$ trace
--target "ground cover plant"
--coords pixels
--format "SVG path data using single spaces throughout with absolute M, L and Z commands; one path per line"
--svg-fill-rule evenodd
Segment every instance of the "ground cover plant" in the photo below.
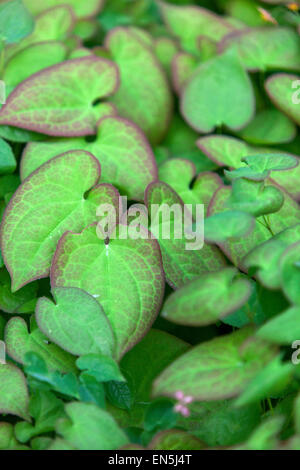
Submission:
M 298 1 L 212 0 L 13 0 L 0 2 L 0 391 L 0 450 L 93 450 L 148 449 L 158 450 L 247 449 L 253 450 L 300 449 L 300 88 L 300 5 Z M 165 225 L 159 218 L 156 224 L 151 213 L 153 206 L 169 208 L 169 234 L 163 237 Z M 180 221 L 188 224 L 188 230 L 177 237 L 175 206 L 181 210 Z M 104 215 L 103 207 L 114 209 L 114 223 Z M 191 244 L 197 233 L 202 235 L 197 246 Z

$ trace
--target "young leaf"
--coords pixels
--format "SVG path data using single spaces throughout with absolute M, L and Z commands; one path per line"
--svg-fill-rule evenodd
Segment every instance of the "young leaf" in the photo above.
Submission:
M 181 99 L 181 110 L 184 117 L 189 124 L 196 130 L 203 133 L 209 133 L 213 131 L 215 127 L 219 127 L 225 125 L 232 130 L 238 130 L 247 124 L 252 119 L 255 109 L 253 89 L 248 75 L 240 64 L 235 52 L 229 49 L 225 53 L 202 64 L 196 69 L 192 77 L 184 88 Z M 239 105 L 243 101 L 243 108 Z M 231 89 L 235 90 L 234 95 Z
M 71 355 L 54 344 L 49 343 L 46 338 L 37 327 L 31 324 L 31 331 L 29 332 L 26 322 L 20 317 L 14 317 L 6 324 L 5 335 L 5 341 L 8 354 L 16 361 L 22 364 L 25 364 L 25 355 L 29 352 L 33 352 L 39 354 L 45 361 L 49 369 L 62 371 L 63 372 L 75 371 L 74 359 Z
M 20 417 L 26 420 L 29 420 L 28 407 L 29 397 L 25 377 L 19 368 L 9 363 L 5 364 L 0 364 L 0 414 L 12 414 Z
M 161 257 L 157 241 L 150 239 L 139 239 L 123 238 L 127 231 L 127 227 L 119 224 L 116 238 L 105 240 L 99 238 L 96 232 L 96 226 L 93 225 L 79 234 L 68 232 L 61 238 L 52 264 L 51 281 L 53 287 L 60 286 L 66 287 L 71 286 L 78 287 L 85 290 L 98 298 L 110 322 L 116 337 L 116 356 L 119 358 L 139 340 L 147 331 L 156 317 L 161 303 L 164 290 L 164 278 L 162 272 Z
M 247 327 L 231 334 L 202 343 L 189 351 L 172 363 L 154 382 L 154 396 L 165 396 L 174 397 L 176 391 L 180 390 L 186 395 L 192 396 L 196 400 L 218 400 L 236 396 L 245 386 L 269 361 L 273 355 L 273 349 L 268 345 L 257 341 L 252 338 L 248 341 L 253 330 Z
M 86 292 L 77 288 L 72 288 L 56 287 L 52 292 L 55 303 L 45 297 L 39 299 L 37 304 L 36 313 L 36 319 L 39 327 L 44 334 L 52 341 L 71 354 L 78 356 L 94 353 L 101 353 L 109 356 L 113 354 L 114 346 L 114 337 L 108 320 L 101 306 L 97 300 Z
M 79 369 L 83 371 L 83 375 L 86 376 L 88 375 L 94 377 L 99 383 L 103 382 L 116 381 L 121 382 L 125 380 L 121 373 L 117 364 L 112 358 L 104 355 L 98 354 L 87 354 L 77 359 L 76 364 Z
M 114 450 L 119 448 L 128 443 L 128 439 L 125 434 L 118 426 L 112 417 L 105 411 L 92 404 L 73 402 L 65 405 L 65 412 L 69 418 L 58 421 L 56 426 L 57 432 L 73 447 L 80 450 Z
M 24 182 L 15 193 L 6 209 L 1 228 L 1 250 L 4 255 L 4 260 L 12 279 L 12 288 L 13 292 L 35 279 L 47 277 L 49 273 L 51 260 L 60 237 L 67 229 L 80 230 L 97 219 L 96 210 L 99 204 L 112 202 L 117 198 L 115 189 L 109 185 L 99 185 L 92 189 L 86 197 L 86 192 L 98 182 L 100 174 L 100 166 L 98 161 L 89 153 L 82 151 L 73 151 L 57 157 L 46 163 L 28 178 Z M 24 210 L 26 210 L 26 225 L 24 221 Z M 66 184 L 66 171 L 68 176 Z
M 247 279 L 242 277 L 237 277 L 237 269 L 229 267 L 217 272 L 203 274 L 203 275 L 187 284 L 176 292 L 172 293 L 165 303 L 162 309 L 162 316 L 168 320 L 177 324 L 196 326 L 203 326 L 211 324 L 235 311 L 246 303 L 251 293 L 251 285 Z
M 9 96 L 6 103 L 0 111 L 0 124 L 6 124 L 54 136 L 78 136 L 95 134 L 96 122 L 107 113 L 111 114 L 111 108 L 105 104 L 92 105 L 96 100 L 105 98 L 114 93 L 118 87 L 118 72 L 116 66 L 110 61 L 92 56 L 70 60 L 38 72 L 20 84 Z
M 34 25 L 33 19 L 28 11 L 24 6 L 22 0 L 13 0 L 9 1 L 1 2 L 0 9 L 0 39 L 7 44 L 15 43 L 27 36 L 32 32 Z
M 130 199 L 139 200 L 143 200 L 145 188 L 151 182 L 157 179 L 157 169 L 152 151 L 145 137 L 139 129 L 139 128 L 129 121 L 116 117 L 109 117 L 101 120 L 99 124 L 96 141 L 89 142 L 84 138 L 63 139 L 55 141 L 36 143 L 29 143 L 25 149 L 21 162 L 21 178 L 24 179 L 41 165 L 55 156 L 68 151 L 81 149 L 89 152 L 97 158 L 101 165 L 101 177 L 102 181 L 111 183 L 127 194 Z
M 228 211 L 213 215 L 205 219 L 204 234 L 206 241 L 216 243 L 222 243 L 228 240 L 238 238 L 249 235 L 254 228 L 255 220 L 249 213 L 238 211 Z
M 87 2 L 83 2 L 80 0 L 63 0 L 61 3 L 68 5 L 73 9 L 75 13 L 77 18 L 86 18 L 94 16 L 100 11 L 104 3 L 104 0 L 90 0 Z M 28 9 L 35 15 L 43 11 L 53 7 L 57 5 L 57 0 L 44 0 L 41 2 L 38 0 L 23 0 Z
M 121 83 L 119 89 L 112 99 L 121 115 L 137 123 L 145 133 L 151 143 L 155 144 L 161 140 L 167 129 L 172 108 L 172 98 L 166 78 L 155 57 L 146 45 L 142 43 L 136 35 L 123 28 L 117 28 L 110 32 L 106 40 L 106 45 L 120 70 L 120 77 Z

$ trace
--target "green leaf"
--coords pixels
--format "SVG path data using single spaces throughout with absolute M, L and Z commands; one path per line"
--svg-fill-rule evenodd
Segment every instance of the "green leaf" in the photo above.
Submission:
M 265 324 L 258 330 L 257 335 L 261 338 L 275 344 L 283 344 L 290 345 L 300 337 L 300 330 L 299 323 L 300 313 L 300 309 L 298 306 L 294 306 L 273 318 Z
M 80 382 L 78 392 L 80 401 L 88 403 L 93 403 L 101 408 L 105 408 L 105 390 L 103 385 L 98 382 L 95 378 L 83 373 L 80 376 Z
M 265 89 L 274 105 L 288 116 L 298 124 L 300 124 L 299 90 L 299 83 L 300 77 L 295 75 L 290 75 L 282 73 L 278 74 L 275 74 L 268 78 L 265 84 Z
M 25 450 L 29 449 L 25 446 L 19 444 L 16 439 L 14 433 L 14 427 L 12 424 L 5 422 L 0 422 L 0 450 Z
M 204 204 L 207 208 L 214 193 L 220 186 L 222 182 L 218 175 L 212 172 L 206 172 L 200 173 L 196 178 L 196 169 L 194 164 L 190 161 L 178 158 L 171 158 L 162 164 L 159 169 L 159 180 L 171 186 L 176 192 L 185 204 Z
M 192 435 L 180 430 L 173 429 L 166 431 L 161 431 L 153 438 L 148 447 L 153 450 L 201 450 L 205 447 L 204 443 Z
M 205 235 L 205 240 L 209 242 L 221 243 L 231 239 L 234 239 L 249 235 L 254 228 L 255 220 L 249 213 L 238 211 L 227 211 L 225 212 L 213 215 L 205 219 L 204 224 Z
M 292 141 L 296 135 L 296 126 L 289 118 L 279 111 L 275 109 L 267 109 L 258 113 L 250 123 L 242 130 L 237 133 L 241 138 L 252 144 L 259 145 L 269 145 L 280 144 Z
M 225 125 L 232 130 L 238 130 L 247 124 L 252 119 L 254 112 L 254 96 L 252 86 L 249 78 L 247 74 L 240 64 L 236 54 L 231 49 L 222 54 L 200 65 L 195 71 L 192 77 L 184 88 L 181 98 L 181 110 L 184 117 L 189 124 L 196 130 L 203 133 L 209 133 L 213 131 L 215 127 L 219 127 Z M 243 101 L 243 108 L 239 105 Z M 231 92 L 234 88 L 234 94 Z
M 225 170 L 225 174 L 229 179 L 234 180 L 241 177 L 256 181 L 260 181 L 269 177 L 271 171 L 277 171 L 288 170 L 297 167 L 300 161 L 295 157 L 291 155 L 283 154 L 273 154 L 268 154 L 249 155 L 241 160 L 244 162 L 249 166 L 239 168 L 230 172 Z
M 300 303 L 300 294 L 299 290 L 300 274 L 300 242 L 298 241 L 287 248 L 281 256 L 279 265 L 281 276 L 282 289 L 284 293 L 290 302 L 299 305 Z
M 72 356 L 54 344 L 50 344 L 47 339 L 35 325 L 31 325 L 31 329 L 30 333 L 26 323 L 21 317 L 14 317 L 6 324 L 5 339 L 8 354 L 15 360 L 21 364 L 25 364 L 25 355 L 29 352 L 34 352 L 40 355 L 45 361 L 50 370 L 59 370 L 63 372 L 69 372 L 75 370 L 74 360 Z
M 125 434 L 118 426 L 112 417 L 105 411 L 92 404 L 74 402 L 65 405 L 65 411 L 68 417 L 67 419 L 58 422 L 56 428 L 58 433 L 70 444 L 74 447 L 80 450 L 115 450 L 127 444 L 128 440 Z
M 118 72 L 116 67 L 112 62 L 92 56 L 67 61 L 47 68 L 30 77 L 19 85 L 9 96 L 6 103 L 0 111 L 0 124 L 6 124 L 54 136 L 72 136 L 91 135 L 95 133 L 96 123 L 101 117 L 111 113 L 111 105 L 105 103 L 93 105 L 98 99 L 107 97 L 116 91 L 118 87 Z M 48 96 L 54 97 L 49 101 Z
M 21 164 L 21 177 L 23 180 L 41 165 L 52 158 L 60 154 L 68 151 L 81 149 L 89 152 L 97 158 L 101 165 L 101 177 L 103 182 L 108 182 L 119 188 L 122 193 L 126 193 L 130 199 L 143 200 L 145 188 L 152 181 L 157 179 L 157 169 L 152 151 L 145 137 L 136 125 L 122 118 L 112 117 L 101 119 L 98 128 L 96 141 L 90 142 L 83 138 L 76 138 L 62 139 L 50 142 L 34 143 L 28 144 L 23 154 Z
M 99 299 L 115 333 L 117 343 L 116 348 L 116 357 L 119 358 L 137 342 L 141 339 L 156 317 L 162 299 L 164 288 L 164 280 L 162 272 L 161 257 L 157 242 L 149 237 L 137 239 L 127 238 L 127 226 L 120 224 L 117 228 L 116 237 L 109 239 L 108 243 L 97 235 L 95 226 L 91 226 L 79 234 L 67 232 L 60 241 L 52 266 L 52 286 L 72 287 L 79 287 Z
M 243 262 L 243 266 L 247 269 L 255 270 L 255 276 L 264 286 L 270 289 L 278 289 L 281 285 L 281 277 L 279 267 L 280 258 L 287 247 L 295 242 L 300 241 L 300 225 L 297 224 L 277 234 L 269 240 L 259 245 L 247 255 Z
M 200 35 L 218 41 L 227 34 L 233 30 L 230 24 L 224 19 L 213 13 L 207 9 L 195 6 L 179 6 L 160 2 L 160 7 L 164 21 L 175 37 L 179 38 L 183 49 L 189 52 L 196 53 L 198 52 L 197 41 Z
M 282 427 L 284 419 L 283 416 L 272 416 L 262 422 L 260 426 L 255 430 L 242 448 L 244 450 L 273 450 L 277 447 L 278 441 L 278 435 Z
M 12 88 L 16 87 L 20 83 L 32 75 L 39 71 L 63 61 L 66 55 L 66 48 L 62 43 L 54 41 L 48 41 L 50 42 L 37 43 L 29 46 L 17 53 L 11 58 L 5 66 L 3 77 L 6 84 Z
M 88 224 L 97 220 L 96 209 L 100 203 L 110 203 L 118 197 L 115 190 L 111 185 L 99 185 L 93 188 L 86 197 L 86 193 L 98 182 L 100 174 L 99 162 L 89 153 L 82 151 L 74 151 L 57 157 L 44 165 L 30 176 L 18 189 L 10 201 L 5 213 L 1 228 L 2 250 L 5 263 L 12 278 L 12 292 L 35 279 L 49 276 L 51 260 L 60 237 L 67 230 L 80 231 Z M 24 210 L 26 210 L 26 224 L 24 224 Z M 68 183 L 66 184 L 66 170 L 68 174 Z
M 11 148 L 9 144 L 4 140 L 0 138 L 0 175 L 14 172 L 16 168 L 16 160 Z
M 5 364 L 0 364 L 0 414 L 10 414 L 18 416 L 26 420 L 29 420 L 28 407 L 29 397 L 25 377 L 19 368 L 9 363 Z
M 110 381 L 105 384 L 105 390 L 107 398 L 113 406 L 123 410 L 130 410 L 132 406 L 134 399 L 133 394 L 132 396 L 131 390 L 127 382 Z
M 153 401 L 149 407 L 146 412 L 145 417 L 144 427 L 147 432 L 156 432 L 161 430 L 173 428 L 176 424 L 177 418 L 177 414 L 174 410 L 174 402 L 168 399 L 164 398 Z
M 29 410 L 30 414 L 34 419 L 34 425 L 26 422 L 20 422 L 15 425 L 15 434 L 19 442 L 25 443 L 33 437 L 42 434 L 53 431 L 55 427 L 56 420 L 63 415 L 63 402 L 55 397 L 54 393 L 48 392 L 35 391 L 35 393 L 30 397 Z
M 37 282 L 32 283 L 24 287 L 17 292 L 13 293 L 11 291 L 11 282 L 10 277 L 6 269 L 4 268 L 0 270 L 0 308 L 5 312 L 13 314 L 19 314 L 30 313 L 34 312 L 37 299 L 37 291 L 38 287 Z
M 69 5 L 73 9 L 75 14 L 77 18 L 82 18 L 89 17 L 93 16 L 97 14 L 101 8 L 104 2 L 103 0 L 89 0 L 88 2 L 84 2 L 76 0 L 63 0 L 62 4 Z M 40 13 L 45 10 L 57 6 L 57 0 L 43 0 L 43 2 L 39 2 L 36 0 L 23 0 L 28 9 L 35 15 Z
M 217 248 L 205 244 L 201 249 L 185 249 L 190 241 L 186 235 L 181 238 L 175 238 L 171 233 L 171 229 L 169 239 L 163 236 L 163 230 L 166 223 L 170 224 L 170 221 L 167 222 L 155 223 L 156 216 L 152 214 L 150 219 L 155 222 L 150 226 L 151 232 L 155 235 L 159 242 L 162 255 L 164 270 L 167 282 L 173 287 L 178 288 L 190 280 L 194 279 L 204 272 L 217 270 L 225 265 L 225 261 Z M 165 203 L 170 209 L 170 217 L 171 223 L 176 217 L 176 221 L 182 223 L 182 219 L 171 212 L 172 204 L 177 204 L 178 208 L 182 208 L 182 202 L 178 195 L 166 184 L 160 182 L 149 184 L 145 194 L 145 201 L 149 211 L 151 213 L 156 203 L 160 207 Z M 195 239 L 198 231 L 193 237 L 193 243 L 197 243 L 200 241 Z
M 261 70 L 261 71 L 281 69 L 286 70 L 300 70 L 300 41 L 298 33 L 290 28 L 279 27 L 275 28 L 265 27 L 263 28 L 251 28 L 237 31 L 225 37 L 220 46 L 220 50 L 223 51 L 233 47 L 237 48 L 241 62 L 246 69 L 253 71 Z
M 112 358 L 104 355 L 98 354 L 87 354 L 77 359 L 76 364 L 80 370 L 85 371 L 83 375 L 89 375 L 95 378 L 98 382 L 102 382 L 117 381 L 121 382 L 125 380 L 121 373 L 117 364 Z
M 168 83 L 155 57 L 147 45 L 140 41 L 138 37 L 124 28 L 115 28 L 107 37 L 106 42 L 106 46 L 109 50 L 120 71 L 121 84 L 119 89 L 112 99 L 112 101 L 117 107 L 120 114 L 125 117 L 137 123 L 145 133 L 152 144 L 158 143 L 162 138 L 166 132 L 172 107 L 172 97 L 170 92 Z
M 286 388 L 292 377 L 292 372 L 294 367 L 292 363 L 281 363 L 281 354 L 267 364 L 250 382 L 242 393 L 235 402 L 235 406 L 242 406 L 260 401 L 269 397 L 277 397 Z
M 205 342 L 193 348 L 171 364 L 154 382 L 154 396 L 162 395 L 172 397 L 179 390 L 197 400 L 217 400 L 237 396 L 246 385 L 264 366 L 272 358 L 274 351 L 271 347 L 250 337 L 253 330 L 247 327 L 228 335 Z
M 229 267 L 217 272 L 203 274 L 172 294 L 165 303 L 162 310 L 162 316 L 168 320 L 177 324 L 196 326 L 204 326 L 214 323 L 219 319 L 224 317 L 232 313 L 246 303 L 251 293 L 251 285 L 247 279 L 242 277 L 237 277 L 238 271 L 234 268 Z
M 114 350 L 114 337 L 108 320 L 101 306 L 96 299 L 83 290 L 71 287 L 56 287 L 52 292 L 55 303 L 45 297 L 39 299 L 36 310 L 36 319 L 39 327 L 44 334 L 52 341 L 65 350 L 76 356 L 80 356 L 92 353 L 100 353 L 108 355 L 112 355 Z
M 172 78 L 173 86 L 178 96 L 183 89 L 185 85 L 191 77 L 197 66 L 197 61 L 194 55 L 188 53 L 180 52 L 173 58 L 172 65 Z
M 2 2 L 0 6 L 0 38 L 8 44 L 16 43 L 23 38 L 27 36 L 32 32 L 34 25 L 33 19 L 32 18 L 28 11 L 24 6 L 22 0 L 12 0 L 10 1 Z

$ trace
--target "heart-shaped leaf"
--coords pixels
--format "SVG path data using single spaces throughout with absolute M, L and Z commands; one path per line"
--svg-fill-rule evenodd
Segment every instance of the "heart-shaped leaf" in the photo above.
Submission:
M 183 205 L 182 201 L 176 193 L 165 183 L 160 182 L 156 183 L 151 183 L 148 187 L 145 194 L 145 201 L 149 212 L 158 205 L 158 212 L 151 215 L 152 223 L 150 229 L 158 240 L 161 249 L 164 269 L 167 281 L 173 288 L 179 288 L 188 281 L 194 279 L 204 272 L 217 270 L 225 265 L 225 261 L 216 247 L 210 246 L 205 244 L 199 249 L 199 230 L 197 229 L 195 233 L 188 237 L 187 234 L 182 233 L 182 237 L 180 238 L 171 233 L 172 225 L 174 221 L 183 225 L 182 214 Z M 156 217 L 163 204 L 167 205 L 170 209 L 170 218 L 166 221 L 158 221 Z M 167 223 L 170 230 L 170 237 L 164 236 L 163 230 Z M 180 213 L 178 218 L 175 211 L 172 216 L 171 208 L 175 203 Z M 191 240 L 198 246 L 198 249 L 186 249 Z
M 242 277 L 237 277 L 237 270 L 234 268 L 226 268 L 222 270 L 212 273 L 203 274 L 172 294 L 165 303 L 162 310 L 162 316 L 168 320 L 177 324 L 196 326 L 203 326 L 215 323 L 219 319 L 224 317 L 232 313 L 246 303 L 251 293 L 251 285 L 247 279 Z
M 213 215 L 205 219 L 204 234 L 205 240 L 214 243 L 221 243 L 231 239 L 234 239 L 249 235 L 254 228 L 255 222 L 254 218 L 248 212 L 232 211 L 227 211 L 225 212 Z
M 117 340 L 116 355 L 118 359 L 141 338 L 150 327 L 156 316 L 161 303 L 164 290 L 164 278 L 162 272 L 161 256 L 157 242 L 146 235 L 147 239 L 132 239 L 127 237 L 127 227 L 119 224 L 116 238 L 106 240 L 100 239 L 95 231 L 97 226 L 93 225 L 79 234 L 68 232 L 61 238 L 53 262 L 51 276 L 52 286 L 77 287 L 84 289 L 99 300 L 111 324 Z
M 6 124 L 54 136 L 77 136 L 95 134 L 96 121 L 112 110 L 107 104 L 92 105 L 100 98 L 105 98 L 115 92 L 118 87 L 118 72 L 116 66 L 108 60 L 94 57 L 85 57 L 83 58 L 70 60 L 38 72 L 20 84 L 9 96 L 6 103 L 0 111 L 0 124 Z
M 52 341 L 71 354 L 78 356 L 94 353 L 101 353 L 107 355 L 112 355 L 114 348 L 114 337 L 109 322 L 103 311 L 101 306 L 97 300 L 86 292 L 80 289 L 71 287 L 70 288 L 56 287 L 52 292 L 55 303 L 45 297 L 39 299 L 36 310 L 36 319 L 39 327 L 44 334 Z
M 96 141 L 88 142 L 85 138 L 61 139 L 56 141 L 36 143 L 29 143 L 25 149 L 21 162 L 21 177 L 23 179 L 45 162 L 58 155 L 67 151 L 80 149 L 88 151 L 98 159 L 101 165 L 101 177 L 102 181 L 112 183 L 126 193 L 130 199 L 139 200 L 143 200 L 145 188 L 152 181 L 157 179 L 157 170 L 152 151 L 145 137 L 139 129 L 131 122 L 121 118 L 113 117 L 109 117 L 101 120 L 99 124 Z
M 184 117 L 189 124 L 196 130 L 203 133 L 209 133 L 213 131 L 215 127 L 219 127 L 225 125 L 232 130 L 238 130 L 247 124 L 253 116 L 254 112 L 254 98 L 252 86 L 248 75 L 240 64 L 235 52 L 231 49 L 222 54 L 200 65 L 195 71 L 192 77 L 184 88 L 181 99 L 181 110 Z M 243 101 L 243 108 L 239 105 Z M 234 88 L 234 94 L 231 92 Z
M 252 71 L 260 70 L 264 71 L 269 69 L 300 70 L 300 38 L 295 30 L 287 28 L 273 28 L 266 27 L 262 28 L 254 28 L 236 31 L 226 36 L 223 40 L 219 47 L 221 52 L 231 47 L 237 47 L 241 61 L 245 68 Z
M 118 449 L 128 443 L 128 438 L 108 412 L 92 404 L 73 402 L 65 405 L 65 411 L 68 418 L 58 421 L 56 428 L 57 432 L 64 437 L 65 440 L 78 450 L 113 450 Z
M 38 354 L 43 358 L 50 369 L 65 372 L 70 372 L 75 370 L 74 360 L 72 356 L 54 344 L 50 344 L 49 342 L 42 332 L 32 322 L 30 334 L 26 323 L 21 317 L 14 317 L 6 324 L 5 335 L 5 340 L 7 347 L 7 352 L 13 359 L 22 364 L 25 364 L 25 355 L 29 352 L 33 352 Z
M 269 176 L 271 171 L 277 171 L 288 170 L 297 166 L 298 166 L 299 161 L 297 158 L 290 155 L 282 154 L 268 154 L 248 155 L 241 160 L 246 163 L 249 167 L 242 167 L 235 170 L 229 172 L 225 170 L 225 174 L 229 179 L 234 180 L 241 177 L 256 181 L 261 181 L 265 179 Z
M 166 78 L 151 50 L 133 33 L 123 28 L 117 28 L 111 31 L 106 40 L 106 46 L 109 50 L 113 59 L 119 67 L 121 84 L 119 89 L 112 99 L 112 102 L 115 103 L 121 115 L 137 123 L 145 133 L 152 144 L 156 143 L 160 141 L 166 132 L 172 107 L 172 99 Z
M 234 29 L 226 20 L 213 13 L 207 9 L 195 6 L 179 6 L 167 3 L 159 2 L 164 21 L 174 36 L 180 39 L 182 48 L 192 53 L 198 53 L 197 40 L 200 35 L 218 41 L 224 36 Z
M 171 364 L 154 382 L 154 396 L 162 395 L 174 397 L 175 393 L 180 390 L 186 395 L 191 396 L 197 401 L 218 400 L 236 396 L 246 385 L 269 361 L 273 356 L 274 351 L 272 347 L 250 336 L 253 332 L 252 328 L 247 327 L 228 335 L 218 337 L 194 347 Z
M 290 75 L 282 73 L 278 74 L 275 74 L 268 78 L 265 84 L 265 88 L 268 94 L 274 105 L 278 108 L 298 124 L 300 124 L 299 90 L 300 77 L 296 75 Z
M 20 369 L 10 363 L 4 364 L 0 364 L 0 410 L 1 414 L 12 414 L 20 417 L 26 420 L 29 420 L 28 407 L 29 397 L 25 378 Z
M 194 164 L 187 160 L 177 158 L 175 159 L 169 159 L 159 167 L 159 180 L 164 182 L 173 188 L 185 204 L 198 204 L 202 203 L 207 208 L 214 193 L 220 186 L 222 182 L 218 175 L 212 172 L 202 172 L 196 178 L 196 169 Z
M 59 239 L 66 230 L 81 230 L 87 225 L 97 220 L 96 209 L 100 203 L 109 203 L 117 199 L 116 190 L 110 185 L 99 185 L 92 189 L 86 197 L 86 192 L 98 182 L 100 174 L 100 166 L 98 161 L 89 153 L 82 151 L 73 151 L 57 157 L 45 164 L 28 178 L 24 182 L 17 190 L 6 209 L 1 228 L 1 250 L 4 255 L 4 260 L 12 279 L 12 291 L 15 291 L 32 280 L 48 276 L 52 257 Z M 24 217 L 24 209 L 26 213 L 26 224 Z M 68 177 L 68 184 L 66 184 L 66 173 Z M 38 209 L 36 205 L 38 201 Z
M 91 376 L 95 378 L 99 383 L 104 382 L 114 381 L 121 382 L 126 381 L 121 373 L 117 363 L 110 357 L 104 355 L 98 354 L 87 354 L 77 359 L 76 364 L 79 369 L 84 371 L 83 374 L 85 376 Z

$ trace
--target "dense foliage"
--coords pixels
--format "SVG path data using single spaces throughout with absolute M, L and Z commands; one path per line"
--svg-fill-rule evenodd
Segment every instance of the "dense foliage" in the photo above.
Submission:
M 300 185 L 300 2 L 265 0 L 164 0 L 0 0 L 0 129 L 0 449 L 97 449 L 164 449 L 197 450 L 209 448 L 258 449 L 300 449 L 300 357 Z M 199 249 L 187 249 L 188 233 L 179 239 L 173 227 L 168 238 L 162 236 L 162 227 L 146 217 L 152 205 L 204 205 L 204 245 Z M 98 211 L 102 203 L 114 208 L 118 217 L 114 233 L 101 238 L 97 225 L 104 215 Z M 191 208 L 190 232 L 201 226 Z M 129 227 L 141 235 L 137 238 L 125 236 Z M 126 206 L 120 206 L 120 196 L 127 196 Z

